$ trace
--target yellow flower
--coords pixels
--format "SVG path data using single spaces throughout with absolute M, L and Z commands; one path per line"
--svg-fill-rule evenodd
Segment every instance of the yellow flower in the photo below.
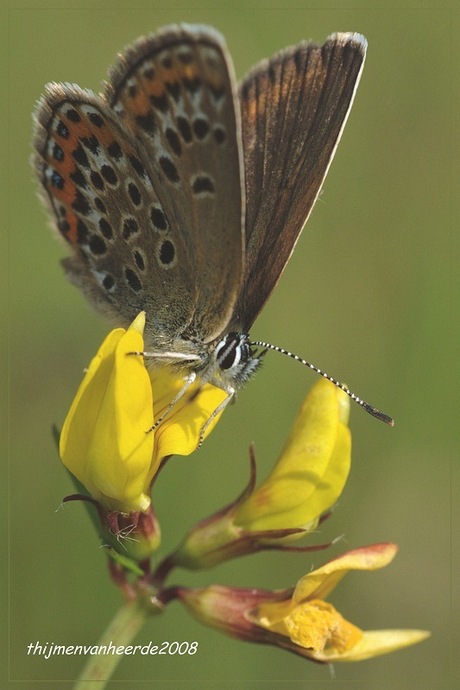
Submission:
M 116 328 L 106 338 L 91 363 L 79 388 L 63 426 L 60 441 L 60 456 L 65 466 L 86 488 L 92 497 L 107 510 L 124 512 L 145 511 L 150 507 L 150 484 L 164 457 L 175 453 L 185 455 L 196 449 L 203 424 L 226 394 L 209 384 L 190 402 L 194 390 L 190 390 L 168 413 L 158 429 L 152 430 L 155 410 L 157 419 L 184 383 L 167 369 L 149 375 L 142 356 L 131 353 L 144 351 L 143 333 L 146 314 L 140 313 L 128 330 Z M 217 420 L 206 429 L 208 434 Z
M 266 548 L 290 548 L 290 542 L 315 529 L 321 517 L 336 501 L 343 489 L 349 473 L 351 460 L 351 436 L 347 425 L 349 410 L 349 399 L 346 394 L 328 381 L 322 379 L 316 383 L 307 396 L 301 408 L 279 459 L 268 478 L 254 491 L 255 469 L 249 486 L 236 502 L 194 526 L 170 560 L 176 565 L 190 569 L 207 568 L 229 559 Z
M 334 505 L 343 490 L 349 473 L 351 460 L 351 435 L 347 426 L 349 414 L 349 398 L 344 392 L 326 380 L 321 379 L 311 389 L 300 410 L 278 461 L 267 479 L 239 507 L 235 514 L 235 524 L 247 530 L 256 531 L 294 528 L 315 529 L 321 515 Z
M 340 661 L 356 661 L 390 652 L 424 640 L 429 636 L 429 632 L 417 630 L 389 630 L 363 631 L 343 618 L 331 604 L 323 600 L 349 570 L 373 570 L 387 565 L 395 556 L 398 547 L 392 544 L 377 544 L 346 553 L 303 577 L 293 589 L 280 591 L 234 588 L 215 585 L 200 589 L 176 588 L 176 596 L 196 618 L 205 624 L 240 639 L 251 642 L 274 645 L 321 663 Z

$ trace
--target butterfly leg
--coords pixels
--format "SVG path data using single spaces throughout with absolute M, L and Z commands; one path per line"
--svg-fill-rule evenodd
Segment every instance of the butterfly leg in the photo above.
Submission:
M 207 420 L 201 429 L 200 434 L 199 441 L 197 446 L 197 450 L 201 447 L 204 439 L 205 434 L 209 426 L 212 422 L 226 407 L 230 403 L 234 396 L 236 391 L 233 387 L 229 386 L 224 389 L 228 394 L 226 398 L 222 401 L 212 413 Z

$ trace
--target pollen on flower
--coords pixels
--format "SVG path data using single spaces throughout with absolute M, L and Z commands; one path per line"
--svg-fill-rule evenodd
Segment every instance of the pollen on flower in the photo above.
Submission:
M 290 639 L 295 643 L 307 649 L 311 649 L 316 652 L 322 652 L 325 648 L 334 649 L 339 652 L 343 652 L 355 646 L 362 636 L 361 630 L 344 619 L 331 604 L 320 600 L 312 600 L 295 607 L 284 622 Z

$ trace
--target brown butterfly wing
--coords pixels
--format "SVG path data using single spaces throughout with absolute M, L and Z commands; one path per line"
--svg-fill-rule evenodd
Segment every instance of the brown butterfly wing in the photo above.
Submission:
M 165 312 L 181 304 L 187 283 L 191 284 L 194 297 L 193 313 L 187 324 L 184 313 L 181 338 L 207 343 L 220 336 L 225 330 L 233 312 L 242 278 L 244 245 L 244 194 L 240 115 L 232 61 L 222 36 L 211 27 L 181 24 L 165 27 L 154 35 L 139 39 L 126 49 L 110 72 L 105 97 L 150 160 L 156 190 L 177 242 L 185 248 L 183 261 L 178 262 L 179 276 L 172 291 L 164 301 Z M 161 294 L 164 277 L 160 272 L 151 282 L 152 291 Z
M 361 35 L 353 33 L 332 34 L 322 46 L 308 43 L 284 50 L 256 66 L 241 82 L 240 92 L 246 187 L 246 255 L 243 281 L 232 324 L 235 330 L 250 328 L 279 280 L 320 191 L 350 110 L 363 66 L 367 44 Z
M 242 278 L 244 243 L 243 229 L 244 195 L 240 118 L 233 67 L 222 36 L 210 27 L 181 25 L 166 27 L 154 35 L 139 39 L 123 51 L 112 70 L 104 92 L 98 95 L 70 84 L 49 84 L 35 111 L 34 163 L 45 201 L 60 233 L 72 247 L 72 256 L 63 261 L 70 279 L 80 287 L 91 302 L 120 325 L 127 326 L 141 309 L 147 313 L 146 335 L 147 347 L 157 352 L 194 353 L 224 332 L 232 315 Z

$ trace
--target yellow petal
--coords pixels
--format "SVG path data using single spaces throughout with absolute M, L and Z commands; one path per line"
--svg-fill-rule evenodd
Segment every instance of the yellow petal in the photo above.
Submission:
M 392 561 L 398 550 L 396 544 L 382 543 L 350 551 L 330 561 L 323 566 L 313 571 L 300 579 L 295 588 L 292 600 L 297 603 L 308 598 L 315 598 L 324 599 L 335 587 L 340 580 L 351 570 L 375 570 L 383 567 Z
M 145 433 L 153 426 L 153 406 L 150 380 L 141 356 L 129 354 L 135 351 L 143 351 L 142 326 L 142 317 L 137 318 L 130 330 L 116 329 L 108 335 L 91 364 L 79 388 L 63 427 L 60 442 L 60 452 L 63 463 L 85 486 L 91 495 L 111 509 L 125 511 L 146 509 L 151 501 L 146 493 L 148 489 L 148 477 L 152 460 L 154 437 L 153 433 Z
M 329 602 L 315 599 L 303 602 L 296 606 L 292 606 L 292 602 L 288 600 L 283 602 L 270 602 L 260 605 L 255 611 L 251 612 L 250 618 L 259 625 L 270 631 L 289 637 L 292 642 L 306 649 L 310 649 L 316 652 L 322 652 L 326 647 L 342 652 L 351 648 L 361 639 L 362 631 L 344 618 Z
M 298 645 L 308 649 L 312 649 L 316 652 L 330 649 L 340 653 L 353 648 L 358 643 L 362 636 L 361 630 L 343 618 L 330 603 L 319 600 L 313 600 L 296 607 L 286 619 L 285 623 L 288 634 L 291 640 Z
M 221 402 L 227 397 L 227 393 L 212 385 L 196 383 L 177 401 L 161 423 L 156 433 L 155 457 L 158 463 L 165 457 L 171 455 L 188 455 L 197 449 L 202 429 Z M 161 417 L 170 403 L 179 392 L 184 384 L 183 376 L 174 376 L 166 369 L 157 369 L 150 373 L 154 393 L 155 405 L 155 419 Z M 209 425 L 206 430 L 205 437 L 209 435 L 220 417 L 221 412 Z
M 348 417 L 349 402 L 346 394 L 328 381 L 321 379 L 311 390 L 300 410 L 278 462 L 267 479 L 242 505 L 236 513 L 235 521 L 238 526 L 253 530 L 277 529 L 315 526 L 320 515 L 332 506 L 340 495 L 348 477 L 351 459 L 351 443 L 350 432 L 345 425 Z
M 320 661 L 332 662 L 337 661 L 361 661 L 373 657 L 392 652 L 420 642 L 426 639 L 430 636 L 430 632 L 419 630 L 399 630 L 386 630 L 364 631 L 360 640 L 352 648 L 342 651 L 332 648 L 327 648 L 317 653 L 312 657 Z

